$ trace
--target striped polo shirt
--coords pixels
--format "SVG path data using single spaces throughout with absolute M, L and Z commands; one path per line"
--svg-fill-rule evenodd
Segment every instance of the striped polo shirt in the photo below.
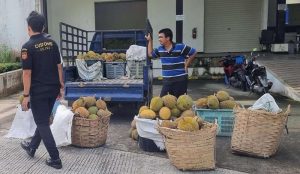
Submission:
M 177 43 L 176 45 L 174 42 L 173 46 L 170 51 L 167 51 L 164 46 L 161 46 L 153 50 L 152 55 L 153 58 L 160 58 L 162 65 L 162 71 L 163 81 L 166 82 L 170 82 L 183 81 L 187 79 L 187 74 L 185 71 L 185 61 L 189 56 L 193 55 L 196 51 L 195 49 L 188 46 L 184 44 Z

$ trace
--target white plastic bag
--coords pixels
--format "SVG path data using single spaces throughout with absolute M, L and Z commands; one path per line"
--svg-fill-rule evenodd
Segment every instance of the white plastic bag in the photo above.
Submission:
M 84 61 L 86 60 L 76 59 L 76 64 L 79 76 L 84 80 L 101 80 L 102 76 L 102 65 L 100 61 L 97 62 L 90 66 L 87 66 L 87 63 Z
M 54 139 L 56 143 L 57 147 L 66 146 L 71 144 L 71 132 L 73 116 L 74 116 L 73 112 L 63 105 L 59 105 L 57 108 L 52 125 L 50 126 Z
M 249 107 L 249 109 L 255 110 L 259 109 L 263 109 L 269 112 L 276 113 L 280 112 L 283 110 L 281 109 L 280 109 L 275 101 L 275 99 L 268 93 L 267 93 L 262 96 L 254 103 L 252 107 Z
M 163 140 L 163 136 L 159 133 L 157 129 L 158 125 L 158 121 L 157 120 L 153 120 L 140 118 L 136 116 L 135 115 L 136 124 L 138 135 L 144 138 L 150 139 L 153 140 L 156 145 L 160 150 L 164 150 L 165 148 L 164 142 Z
M 27 111 L 22 111 L 22 109 L 21 105 L 17 105 L 17 109 L 14 120 L 13 121 L 10 129 L 7 135 L 4 136 L 7 138 L 16 138 L 25 139 L 29 138 L 33 136 L 36 129 L 36 125 L 34 121 L 33 116 L 31 109 Z
M 135 45 L 131 45 L 127 51 L 126 52 L 126 60 L 137 60 L 139 61 L 146 60 L 146 47 Z

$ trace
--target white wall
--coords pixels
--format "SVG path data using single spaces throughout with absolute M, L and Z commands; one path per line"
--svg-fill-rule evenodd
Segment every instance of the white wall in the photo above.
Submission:
M 184 15 L 183 24 L 183 43 L 195 48 L 200 52 L 203 52 L 204 46 L 203 47 L 204 41 L 204 0 L 183 0 L 183 17 Z M 163 28 L 170 28 L 173 32 L 173 40 L 176 40 L 176 0 L 164 0 L 160 1 L 156 0 L 148 0 L 147 3 L 148 13 L 148 17 L 152 25 L 154 34 L 154 47 L 159 47 L 158 37 L 158 31 Z M 192 29 L 197 27 L 197 38 L 195 39 L 192 38 Z
M 153 41 L 154 47 L 158 47 L 159 46 L 158 37 L 158 31 L 161 29 L 166 28 L 170 28 L 173 32 L 173 40 L 176 40 L 176 1 L 174 0 L 159 0 L 161 1 L 155 0 L 147 0 L 148 16 L 153 28 Z
M 95 30 L 95 25 L 94 2 L 119 1 L 117 0 L 52 0 L 47 0 L 48 10 L 48 26 L 49 32 L 52 36 L 58 43 L 59 39 L 59 23 L 62 22 L 87 30 Z M 204 25 L 204 0 L 188 0 L 184 2 L 184 14 L 185 16 L 183 32 L 184 36 L 183 39 L 184 43 L 197 48 L 197 51 L 203 51 Z M 163 28 L 169 28 L 173 31 L 174 35 L 174 41 L 176 36 L 176 1 L 172 0 L 165 0 L 161 1 L 155 0 L 147 0 L 147 14 L 149 18 L 153 28 L 154 42 L 155 47 L 159 46 L 158 39 L 158 31 Z M 191 39 L 191 32 L 193 27 L 197 27 L 198 33 L 197 39 Z
M 22 46 L 29 38 L 28 34 L 27 33 L 27 24 L 26 19 L 30 12 L 34 10 L 35 10 L 35 1 L 31 0 L 32 1 L 26 0 L 0 0 L 0 44 L 5 44 L 9 46 L 11 48 L 16 50 L 20 50 Z
M 194 48 L 199 52 L 203 52 L 204 50 L 204 4 L 204 0 L 184 0 L 183 3 L 183 13 L 184 17 L 183 24 L 183 42 L 188 45 Z M 192 30 L 193 28 L 197 28 L 197 38 L 195 39 L 192 38 Z
M 47 0 L 48 20 L 48 28 L 49 32 L 52 36 L 55 41 L 59 42 L 59 23 L 62 22 L 72 25 L 85 30 L 95 30 L 95 14 L 94 9 L 95 11 L 94 2 L 117 1 L 119 0 Z
M 262 14 L 261 19 L 262 17 L 261 24 L 261 30 L 266 29 L 267 29 L 268 25 L 268 12 L 269 0 L 262 0 L 262 6 L 261 11 L 262 9 L 261 16 Z
M 300 3 L 300 0 L 286 0 L 286 4 L 295 4 Z

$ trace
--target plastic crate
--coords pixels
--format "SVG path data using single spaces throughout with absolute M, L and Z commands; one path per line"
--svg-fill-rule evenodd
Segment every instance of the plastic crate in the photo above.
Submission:
M 131 60 L 133 61 L 128 60 L 127 63 L 128 68 L 130 72 L 130 76 L 133 77 L 133 76 L 137 79 L 142 79 L 143 77 L 143 68 L 146 64 L 146 63 L 145 59 L 144 61 L 137 61 Z
M 233 129 L 234 119 L 233 110 L 231 109 L 198 109 L 196 108 L 195 110 L 198 116 L 199 116 L 205 120 L 206 121 L 213 123 L 214 123 L 216 119 L 219 126 L 219 130 L 217 136 L 231 136 Z
M 104 62 L 105 66 L 106 78 L 111 79 L 119 78 L 125 75 L 126 66 L 126 62 Z

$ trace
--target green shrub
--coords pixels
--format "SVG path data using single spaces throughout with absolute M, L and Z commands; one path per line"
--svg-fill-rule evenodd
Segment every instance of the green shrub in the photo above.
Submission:
M 13 50 L 11 49 L 7 46 L 3 44 L 1 45 L 0 43 L 0 63 L 10 63 L 14 62 L 13 57 Z
M 15 70 L 18 69 L 22 68 L 21 67 L 21 64 L 19 63 L 0 63 L 0 73 L 2 73 Z

